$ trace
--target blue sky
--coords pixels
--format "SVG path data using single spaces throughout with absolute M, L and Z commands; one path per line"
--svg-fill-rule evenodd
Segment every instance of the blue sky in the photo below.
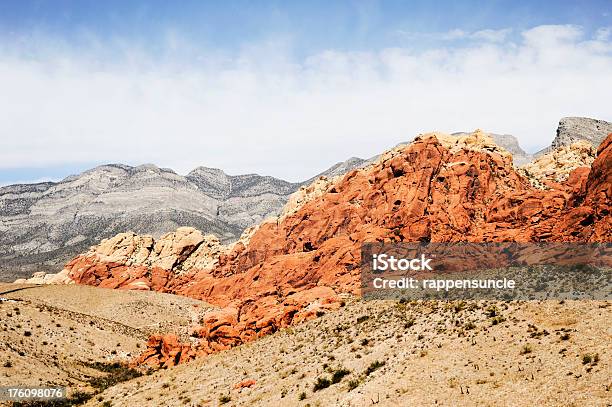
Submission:
M 230 173 L 259 172 L 298 181 L 352 155 L 368 157 L 426 130 L 459 131 L 481 127 L 490 131 L 515 134 L 528 151 L 546 145 L 553 136 L 557 119 L 565 115 L 586 115 L 611 120 L 609 109 L 602 106 L 612 73 L 611 29 L 612 1 L 447 1 L 263 2 L 147 1 L 0 1 L 0 85 L 5 96 L 0 103 L 4 118 L 0 120 L 0 184 L 59 178 L 100 163 L 121 162 L 134 165 L 150 162 L 185 173 L 197 165 L 220 167 Z
M 4 1 L 0 2 L 0 25 L 4 34 L 20 37 L 39 32 L 60 37 L 70 43 L 79 45 L 91 34 L 108 39 L 117 38 L 145 43 L 154 51 L 164 42 L 168 31 L 175 32 L 204 47 L 220 48 L 229 51 L 237 51 L 246 44 L 281 37 L 290 38 L 297 54 L 307 55 L 324 49 L 361 50 L 393 46 L 428 46 L 427 42 L 416 43 L 397 33 L 405 32 L 422 33 L 441 33 L 456 29 L 470 32 L 485 29 L 500 29 L 510 27 L 518 31 L 539 25 L 554 24 L 575 24 L 593 30 L 611 24 L 612 3 L 608 1 L 486 1 L 294 1 L 199 1 L 187 0 L 179 2 L 161 1 L 61 1 Z

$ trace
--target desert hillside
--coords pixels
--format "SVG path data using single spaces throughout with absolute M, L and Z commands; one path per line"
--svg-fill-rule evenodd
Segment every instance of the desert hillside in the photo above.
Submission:
M 20 384 L 25 386 L 54 385 L 68 386 L 73 391 L 92 392 L 108 385 L 103 382 L 106 376 L 111 383 L 115 376 L 129 373 L 129 369 L 120 368 L 143 350 L 145 341 L 151 334 L 159 332 L 171 333 L 185 339 L 188 335 L 189 330 L 210 307 L 203 302 L 189 298 L 165 294 L 119 290 L 111 290 L 82 286 L 0 284 L 0 386 Z
M 612 388 L 610 373 L 611 308 L 608 302 L 555 301 L 512 303 L 486 302 L 407 302 L 348 301 L 345 307 L 299 326 L 288 328 L 262 339 L 179 366 L 120 384 L 99 395 L 113 406 L 151 405 L 168 406 L 280 406 L 423 406 L 427 405 L 450 406 L 609 406 Z

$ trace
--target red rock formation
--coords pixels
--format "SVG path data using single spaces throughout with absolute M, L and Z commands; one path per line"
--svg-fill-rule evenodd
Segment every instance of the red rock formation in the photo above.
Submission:
M 137 364 L 145 364 L 157 368 L 165 368 L 174 366 L 180 363 L 184 363 L 194 358 L 196 353 L 189 344 L 182 344 L 175 335 L 152 335 L 147 342 L 147 350 L 141 354 L 137 360 Z
M 419 138 L 404 148 L 385 154 L 379 163 L 367 168 L 350 172 L 337 182 L 325 186 L 326 191 L 303 200 L 301 207 L 289 211 L 276 222 L 264 223 L 245 241 L 224 249 L 215 248 L 215 260 L 207 260 L 204 267 L 181 268 L 190 256 L 171 257 L 172 269 L 146 264 L 109 262 L 95 252 L 75 259 L 66 266 L 70 278 L 78 283 L 125 289 L 151 289 L 194 297 L 223 308 L 208 314 L 195 334 L 199 339 L 193 346 L 180 344 L 173 338 L 153 337 L 139 361 L 153 365 L 168 366 L 201 354 L 219 351 L 273 332 L 281 328 L 310 318 L 341 305 L 340 293 L 359 294 L 359 268 L 361 243 L 378 241 L 521 241 L 612 241 L 610 206 L 612 191 L 612 134 L 602 143 L 592 169 L 580 168 L 573 171 L 566 182 L 549 184 L 554 189 L 538 190 L 514 170 L 510 156 L 477 134 L 458 139 L 432 135 Z M 188 253 L 198 252 L 199 246 L 191 242 Z M 174 244 L 172 253 L 183 253 L 182 246 Z
M 252 379 L 247 379 L 234 385 L 234 389 L 240 389 L 254 386 L 256 383 L 256 381 Z

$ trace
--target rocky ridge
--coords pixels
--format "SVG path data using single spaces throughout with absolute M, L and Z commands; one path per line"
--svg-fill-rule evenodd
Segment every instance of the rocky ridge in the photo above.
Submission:
M 511 154 L 481 131 L 459 137 L 435 133 L 418 136 L 414 142 L 382 154 L 377 162 L 333 180 L 323 179 L 309 189 L 302 190 L 281 217 L 261 224 L 250 232 L 248 238 L 224 248 L 209 244 L 199 255 L 212 259 L 203 266 L 195 259 L 189 260 L 200 248 L 189 239 L 183 240 L 176 235 L 171 240 L 176 243 L 153 244 L 155 254 L 148 264 L 151 249 L 135 263 L 123 259 L 134 259 L 140 245 L 113 243 L 112 258 L 104 257 L 108 251 L 97 247 L 70 262 L 63 273 L 77 283 L 113 288 L 150 289 L 184 295 L 204 300 L 221 309 L 205 316 L 193 334 L 196 339 L 190 344 L 176 344 L 176 338 L 156 336 L 150 338 L 148 350 L 141 356 L 140 362 L 155 365 L 169 365 L 247 342 L 282 328 L 314 317 L 319 313 L 342 306 L 344 295 L 359 295 L 360 245 L 365 242 L 386 241 L 612 241 L 612 222 L 610 211 L 612 192 L 612 134 L 602 143 L 591 168 L 581 167 L 574 170 L 566 180 L 547 190 L 536 189 L 513 166 Z M 205 239 L 192 230 L 183 230 L 178 234 Z M 158 263 L 164 247 L 170 255 L 168 262 Z M 132 241 L 142 241 L 133 235 Z

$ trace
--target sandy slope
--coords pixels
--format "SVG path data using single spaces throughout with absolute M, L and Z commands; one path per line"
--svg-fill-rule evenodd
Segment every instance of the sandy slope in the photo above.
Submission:
M 197 300 L 157 293 L 101 289 L 85 286 L 36 286 L 0 284 L 0 385 L 42 385 L 46 384 L 67 385 L 74 389 L 90 390 L 88 383 L 90 376 L 101 376 L 100 370 L 89 367 L 84 364 L 98 362 L 105 363 L 127 360 L 144 349 L 144 343 L 152 332 L 174 332 L 186 337 L 189 328 L 209 306 Z
M 412 303 L 351 301 L 342 309 L 305 324 L 279 332 L 255 342 L 115 386 L 102 393 L 99 400 L 111 402 L 113 406 L 147 405 L 152 406 L 194 405 L 353 406 L 385 405 L 398 406 L 532 406 L 607 406 L 612 402 L 612 372 L 610 368 L 612 329 L 610 325 L 612 306 L 609 302 L 564 302 L 555 301 L 522 303 L 464 302 Z M 331 378 L 341 367 L 351 372 L 337 383 L 314 392 L 314 384 L 318 378 Z M 250 388 L 235 389 L 236 384 L 250 380 L 256 381 Z

